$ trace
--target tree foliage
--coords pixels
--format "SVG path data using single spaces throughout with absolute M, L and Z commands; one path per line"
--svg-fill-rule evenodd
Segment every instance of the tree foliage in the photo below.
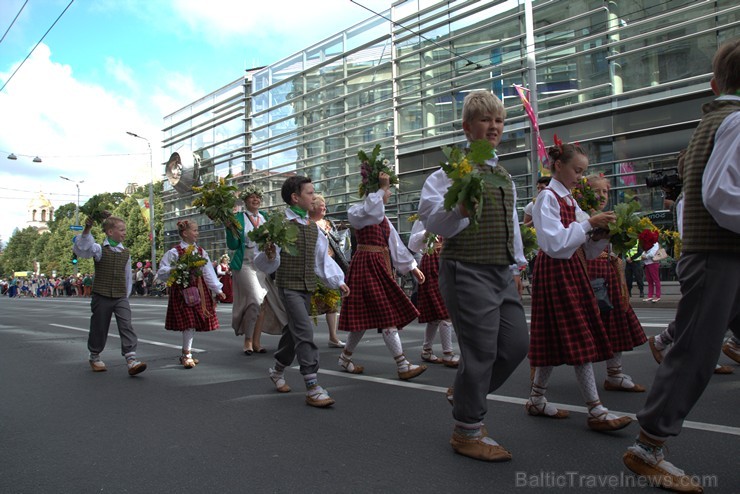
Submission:
M 67 203 L 56 209 L 53 220 L 49 222 L 49 232 L 40 235 L 35 227 L 28 227 L 23 230 L 15 230 L 0 254 L 0 276 L 10 276 L 16 271 L 34 271 L 36 262 L 40 263 L 40 272 L 50 277 L 54 271 L 59 276 L 75 274 L 75 265 L 71 263 L 73 238 L 81 232 L 70 230 L 70 226 L 75 225 L 76 203 Z M 124 244 L 131 253 L 132 265 L 148 260 L 151 256 L 151 248 L 148 219 L 148 210 L 142 212 L 137 199 L 145 199 L 148 205 L 148 186 L 138 188 L 130 197 L 118 192 L 99 194 L 90 198 L 91 204 L 106 204 L 112 206 L 111 213 L 125 221 L 127 226 L 127 236 Z M 163 255 L 163 205 L 161 198 L 163 187 L 161 182 L 154 185 L 154 193 L 155 235 L 157 239 L 158 259 Z M 81 273 L 93 273 L 94 267 L 92 259 L 78 259 L 77 269 Z M 96 223 L 91 232 L 96 242 L 102 243 L 106 237 L 100 225 Z M 80 225 L 85 223 L 86 217 L 82 210 L 79 214 Z

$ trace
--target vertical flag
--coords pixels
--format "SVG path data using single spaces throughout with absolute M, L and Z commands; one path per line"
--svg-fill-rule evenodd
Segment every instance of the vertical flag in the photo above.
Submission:
M 143 217 L 146 224 L 149 225 L 150 218 L 149 207 L 149 201 L 146 199 L 136 199 Z
M 550 176 L 550 166 L 546 148 L 540 134 L 536 115 L 535 115 L 532 107 L 525 93 L 528 89 L 516 84 L 513 84 L 522 102 L 524 109 L 528 116 L 531 122 L 532 128 L 537 140 L 537 153 L 539 160 L 539 176 Z

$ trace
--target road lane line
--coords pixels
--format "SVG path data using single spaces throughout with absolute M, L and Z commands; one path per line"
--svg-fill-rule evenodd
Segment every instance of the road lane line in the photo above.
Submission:
M 179 345 L 175 345 L 167 343 L 138 338 L 138 343 L 145 343 L 153 345 L 158 346 L 177 349 L 181 350 L 183 346 Z M 90 328 L 80 328 L 64 325 L 54 323 L 50 323 L 50 326 L 53 326 L 88 333 Z M 196 348 L 191 348 L 191 352 L 198 353 L 202 353 L 206 350 Z M 109 337 L 120 338 L 120 335 L 109 333 Z
M 364 381 L 441 393 L 446 393 L 447 388 L 438 386 L 410 382 L 370 376 L 351 374 L 346 372 L 320 369 L 318 373 L 340 377 Z M 729 426 L 690 421 L 685 421 L 682 427 L 686 428 L 731 435 L 740 436 L 740 428 Z M 490 394 L 486 397 L 489 401 L 493 401 L 524 406 L 528 399 Z M 568 410 L 577 413 L 588 414 L 588 408 L 581 406 L 564 404 L 548 401 L 559 409 Z M 620 416 L 624 415 L 636 420 L 635 414 L 617 411 L 610 409 L 609 412 Z M 293 369 L 299 370 L 299 366 L 294 366 Z

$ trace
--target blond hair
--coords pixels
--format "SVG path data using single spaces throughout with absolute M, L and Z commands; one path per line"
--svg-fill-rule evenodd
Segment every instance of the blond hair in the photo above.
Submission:
M 466 95 L 463 102 L 462 119 L 462 123 L 470 122 L 479 117 L 485 115 L 506 118 L 506 111 L 504 106 L 500 99 L 487 90 L 475 90 Z
M 107 233 L 107 231 L 115 227 L 120 224 L 125 224 L 124 220 L 118 217 L 112 216 L 108 216 L 102 223 L 102 227 L 103 231 Z

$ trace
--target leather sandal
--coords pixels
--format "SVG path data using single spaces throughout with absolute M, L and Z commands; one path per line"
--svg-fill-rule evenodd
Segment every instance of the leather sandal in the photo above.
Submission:
M 346 372 L 353 374 L 362 374 L 364 371 L 364 367 L 354 364 L 351 358 L 347 357 L 344 353 L 341 353 L 339 357 L 338 363 L 342 368 Z
M 590 429 L 600 432 L 608 432 L 620 430 L 631 424 L 632 420 L 630 417 L 624 416 L 613 419 L 606 419 L 609 413 L 606 407 L 602 412 L 597 415 L 592 414 L 593 409 L 600 405 L 602 405 L 600 401 L 595 404 L 590 406 L 588 414 L 587 424 Z
M 622 373 L 621 368 L 617 370 L 607 369 L 608 376 L 604 383 L 604 389 L 608 391 L 637 392 L 645 392 L 646 388 L 643 386 L 633 382 L 631 377 Z M 610 379 L 619 379 L 618 383 L 611 382 Z M 632 387 L 625 386 L 626 383 L 632 383 Z
M 529 415 L 534 416 L 555 419 L 564 419 L 569 417 L 569 413 L 567 410 L 555 409 L 558 411 L 554 414 L 547 414 L 545 410 L 548 403 L 546 400 L 541 403 L 532 403 L 532 397 L 543 397 L 546 390 L 545 388 L 532 383 L 531 392 L 533 396 L 525 403 L 525 410 Z
M 443 360 L 434 354 L 431 348 L 427 349 L 423 347 L 421 355 L 421 359 L 425 362 L 435 364 L 439 364 L 443 363 Z
M 192 368 L 196 366 L 196 362 L 194 360 L 192 356 L 193 355 L 189 353 L 187 354 L 183 354 L 179 357 L 179 361 L 184 368 L 188 369 Z

